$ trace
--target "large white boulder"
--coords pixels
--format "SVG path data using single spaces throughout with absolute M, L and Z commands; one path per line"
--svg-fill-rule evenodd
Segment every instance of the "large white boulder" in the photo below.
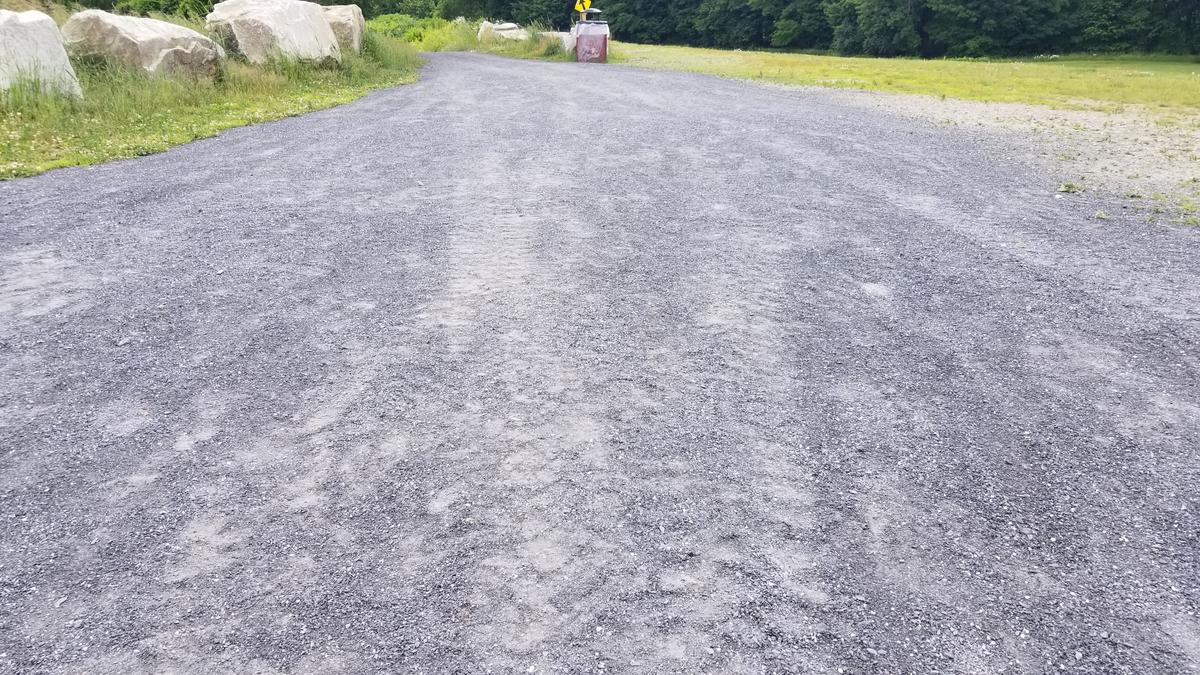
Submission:
M 38 82 L 43 90 L 78 97 L 82 97 L 82 91 L 63 44 L 62 36 L 56 24 L 48 15 L 37 11 L 15 12 L 0 9 L 0 91 L 6 91 L 19 81 L 30 80 Z
M 575 47 L 575 37 L 573 33 L 569 32 L 553 31 L 540 33 L 543 37 L 559 41 L 564 51 L 568 53 L 573 52 Z
M 365 19 L 358 5 L 348 5 L 322 6 L 325 17 L 332 29 L 343 52 L 349 51 L 355 53 L 361 53 L 363 36 L 365 29 Z
M 186 73 L 198 76 L 212 76 L 216 74 L 223 51 L 213 40 L 189 28 L 158 20 L 114 15 L 104 11 L 92 9 L 75 14 L 63 25 L 62 32 L 68 51 L 75 57 L 103 59 L 133 68 L 140 68 L 150 73 Z
M 519 40 L 529 39 L 530 35 L 528 31 L 515 23 L 499 23 L 495 24 L 485 21 L 481 23 L 480 28 L 477 34 L 477 39 L 482 40 L 490 38 L 495 38 Z
M 319 4 L 299 0 L 226 0 L 216 4 L 206 18 L 207 28 L 222 39 L 227 48 L 241 54 L 252 63 L 261 64 L 276 58 L 315 62 L 330 60 L 340 60 L 341 54 L 336 37 Z

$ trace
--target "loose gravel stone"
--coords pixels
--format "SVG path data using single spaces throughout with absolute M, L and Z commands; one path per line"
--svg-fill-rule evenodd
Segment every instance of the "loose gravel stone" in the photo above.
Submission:
M 685 74 L 436 54 L 418 84 L 372 94 L 355 104 L 226 133 L 157 155 L 0 184 L 0 668 L 1 672 L 844 672 L 1180 672 L 1199 665 L 1197 467 L 1200 431 L 1200 249 L 1196 230 L 1155 226 L 1091 193 L 1056 199 L 1062 177 L 996 156 L 993 137 L 848 105 L 821 90 L 786 90 Z

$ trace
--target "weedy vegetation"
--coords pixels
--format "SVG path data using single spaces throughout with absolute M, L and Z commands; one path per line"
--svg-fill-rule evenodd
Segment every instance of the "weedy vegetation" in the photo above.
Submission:
M 344 55 L 341 63 L 314 65 L 282 61 L 258 67 L 229 57 L 215 79 L 155 75 L 103 63 L 73 62 L 85 95 L 82 101 L 44 93 L 35 82 L 22 83 L 0 97 L 0 178 L 24 177 L 60 167 L 92 164 L 108 160 L 150 154 L 234 127 L 292 116 L 352 101 L 374 89 L 415 81 L 421 61 L 415 49 L 401 40 L 367 31 L 362 55 Z M 156 15 L 204 32 L 202 24 L 183 17 Z M 3 0 L 7 9 L 15 0 Z M 70 12 L 57 12 L 64 19 Z
M 803 85 L 929 95 L 979 101 L 1034 104 L 1059 108 L 1113 111 L 1128 105 L 1145 107 L 1167 120 L 1177 114 L 1191 120 L 1200 106 L 1200 64 L 1191 56 L 1073 56 L 1051 59 L 930 59 L 855 57 L 615 43 L 609 55 L 613 61 L 639 67 L 706 73 L 730 78 L 760 80 L 789 85 Z
M 402 14 L 386 14 L 368 20 L 368 26 L 378 33 L 403 40 L 419 51 L 428 52 L 467 51 L 479 51 L 517 58 L 548 60 L 566 60 L 571 57 L 563 48 L 560 40 L 555 36 L 545 34 L 551 29 L 537 21 L 524 26 L 531 36 L 529 40 L 513 40 L 492 36 L 478 37 L 479 22 L 462 19 L 420 18 Z

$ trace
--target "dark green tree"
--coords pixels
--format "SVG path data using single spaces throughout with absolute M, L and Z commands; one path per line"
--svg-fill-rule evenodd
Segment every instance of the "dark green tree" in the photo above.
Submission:
M 1147 40 L 1152 49 L 1177 53 L 1200 54 L 1200 0 L 1155 0 L 1152 4 L 1153 21 L 1149 29 Z
M 921 24 L 924 6 L 922 0 L 859 0 L 857 9 L 859 30 L 863 53 L 876 56 L 908 56 L 920 54 L 922 45 Z
M 355 0 L 355 4 L 359 5 L 366 17 L 370 18 L 384 14 L 403 14 L 420 18 L 428 18 L 436 15 L 438 7 L 438 0 Z M 346 4 L 347 0 L 311 0 L 322 4 L 329 5 Z
M 438 14 L 447 19 L 453 19 L 457 17 L 480 18 L 489 18 L 503 20 L 511 20 L 512 12 L 512 2 L 508 0 L 439 0 Z
M 822 4 L 822 0 L 748 0 L 749 4 L 763 14 L 772 24 L 770 39 L 771 46 L 780 48 L 801 49 L 828 49 L 832 36 L 832 32 Z
M 932 52 L 958 56 L 1015 55 L 1060 51 L 1070 46 L 1072 30 L 1079 23 L 1073 19 L 1078 16 L 1075 0 L 925 0 L 930 13 L 926 29 Z
M 536 23 L 557 29 L 565 29 L 570 25 L 574 16 L 574 0 L 515 0 L 513 3 L 512 20 L 524 25 Z
M 1148 48 L 1148 30 L 1151 23 L 1151 3 L 1147 0 L 1083 0 L 1078 14 L 1079 28 L 1077 32 L 1078 45 L 1071 46 L 1091 51 L 1130 51 Z
M 703 0 L 692 13 L 692 26 L 701 43 L 707 46 L 734 48 L 741 47 L 760 47 L 768 45 L 773 28 L 771 21 L 760 11 L 745 0 Z
M 660 0 L 606 0 L 602 6 L 598 2 L 598 7 L 604 11 L 614 35 L 618 39 L 633 42 L 667 44 L 688 43 L 694 36 L 694 32 L 683 11 L 674 3 L 664 2 Z
M 788 4 L 776 22 L 772 38 L 772 46 L 805 49 L 828 49 L 832 40 L 832 31 L 820 0 L 797 0 Z
M 863 53 L 863 39 L 859 24 L 859 10 L 860 0 L 824 0 L 823 7 L 831 32 L 831 48 L 839 53 L 848 54 Z

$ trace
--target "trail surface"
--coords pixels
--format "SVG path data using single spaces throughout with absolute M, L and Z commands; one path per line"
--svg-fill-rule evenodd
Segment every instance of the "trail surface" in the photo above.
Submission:
M 806 672 L 1179 672 L 1200 665 L 1200 463 L 1200 241 L 1196 231 L 1147 224 L 1133 215 L 1094 220 L 1100 196 L 1056 196 L 1053 176 L 1006 160 L 995 139 L 845 106 L 818 91 L 791 91 L 700 76 L 460 55 L 435 55 L 420 82 L 332 110 L 222 134 L 160 155 L 0 184 L 0 672 L 122 672 Z

